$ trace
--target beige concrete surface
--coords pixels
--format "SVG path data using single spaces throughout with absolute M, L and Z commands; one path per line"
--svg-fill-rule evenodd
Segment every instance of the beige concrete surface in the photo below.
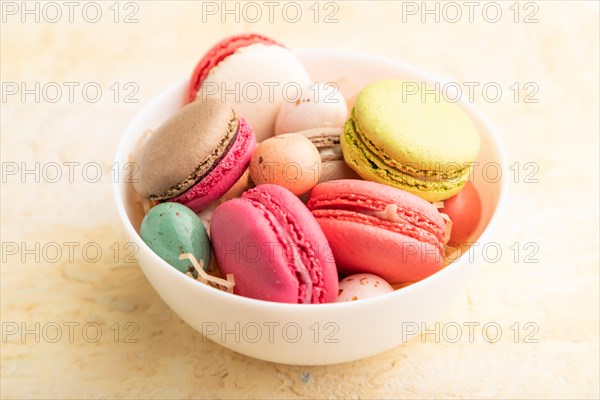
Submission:
M 270 23 L 266 5 L 257 1 L 264 16 L 255 24 L 249 8 L 236 24 L 235 16 L 203 13 L 202 3 L 165 1 L 76 3 L 70 23 L 67 4 L 56 2 L 62 18 L 46 3 L 28 2 L 26 7 L 41 14 L 24 14 L 21 2 L 2 2 L 1 49 L 1 142 L 2 172 L 1 207 L 1 398 L 497 398 L 599 398 L 599 236 L 598 232 L 599 86 L 599 7 L 595 1 L 497 2 L 502 17 L 494 24 L 496 6 L 477 3 L 469 23 L 468 6 L 457 1 L 462 20 L 452 23 L 457 12 L 438 2 L 440 20 L 423 12 L 421 2 L 297 2 L 303 13 L 299 23 L 286 22 L 278 6 Z M 294 47 L 334 47 L 400 59 L 459 83 L 477 82 L 474 101 L 492 120 L 503 138 L 512 168 L 509 200 L 494 237 L 503 254 L 496 262 L 481 261 L 480 274 L 440 318 L 442 328 L 452 321 L 464 327 L 459 341 L 451 344 L 449 331 L 438 340 L 429 333 L 381 355 L 348 364 L 323 367 L 294 367 L 253 360 L 206 341 L 168 309 L 151 287 L 135 263 L 127 263 L 126 240 L 113 205 L 110 168 L 117 144 L 130 119 L 154 96 L 190 71 L 200 55 L 221 36 L 244 31 L 260 31 Z M 496 323 L 503 333 L 493 344 L 494 331 L 481 329 L 485 323 Z M 478 323 L 471 341 L 464 323 Z M 20 90 L 34 88 L 40 84 L 39 99 Z M 492 102 L 494 86 L 503 90 L 498 102 Z M 480 90 L 486 83 L 494 83 L 486 98 Z M 62 89 L 62 98 L 53 104 L 57 86 Z M 98 101 L 92 102 L 97 87 L 103 91 Z M 103 13 L 94 24 L 96 7 Z M 337 22 L 323 22 L 330 13 Z M 122 23 L 126 16 L 138 22 Z M 75 89 L 69 100 L 69 84 Z

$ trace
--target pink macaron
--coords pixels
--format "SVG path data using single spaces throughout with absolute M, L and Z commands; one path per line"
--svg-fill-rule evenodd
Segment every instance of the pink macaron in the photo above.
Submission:
M 443 264 L 444 244 L 446 229 L 444 219 L 435 206 L 413 194 L 385 185 L 368 181 L 347 179 L 324 182 L 314 187 L 310 194 L 307 206 L 315 217 L 329 241 L 339 270 L 342 274 L 369 273 L 378 275 L 391 284 L 418 281 L 440 270 Z
M 242 117 L 238 117 L 231 108 L 215 99 L 188 104 L 171 117 L 152 134 L 138 154 L 139 173 L 134 188 L 140 195 L 153 201 L 172 201 L 181 203 L 197 213 L 225 194 L 240 178 L 249 164 L 252 153 L 256 145 L 256 140 L 251 127 Z
M 276 185 L 264 184 L 248 190 L 240 198 L 224 202 L 215 209 L 211 222 L 211 237 L 214 253 L 222 275 L 233 274 L 236 283 L 234 293 L 247 297 L 264 300 L 289 303 L 321 303 L 334 302 L 338 294 L 338 279 L 336 267 L 328 242 L 318 223 L 302 202 L 288 190 Z

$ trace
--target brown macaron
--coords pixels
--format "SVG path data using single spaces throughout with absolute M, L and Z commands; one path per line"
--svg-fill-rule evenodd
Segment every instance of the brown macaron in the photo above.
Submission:
M 340 139 L 343 129 L 331 127 L 324 127 L 320 128 L 315 128 L 301 131 L 296 133 L 309 139 L 317 149 L 321 157 L 322 163 L 321 173 L 319 182 L 341 179 L 360 179 L 360 177 L 345 163 L 340 145 Z
M 232 108 L 216 99 L 208 99 L 204 101 L 196 101 L 185 106 L 161 125 L 147 141 L 139 155 L 139 165 L 138 178 L 134 184 L 135 190 L 144 197 L 157 201 L 169 200 L 179 202 L 197 211 L 202 209 L 225 193 L 241 176 L 248 164 L 256 143 L 251 127 L 242 118 L 238 118 Z

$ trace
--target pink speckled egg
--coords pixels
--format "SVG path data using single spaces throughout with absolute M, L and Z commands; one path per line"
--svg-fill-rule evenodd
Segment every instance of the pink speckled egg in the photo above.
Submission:
M 315 83 L 307 87 L 302 88 L 301 94 L 297 100 L 285 102 L 280 109 L 276 120 L 275 129 L 275 135 L 297 132 L 307 129 L 329 127 L 342 128 L 348 116 L 348 112 L 347 105 L 344 98 L 336 86 L 332 84 Z
M 380 277 L 372 274 L 361 273 L 349 276 L 340 281 L 337 302 L 351 301 L 369 298 L 392 292 L 394 290 L 390 284 Z

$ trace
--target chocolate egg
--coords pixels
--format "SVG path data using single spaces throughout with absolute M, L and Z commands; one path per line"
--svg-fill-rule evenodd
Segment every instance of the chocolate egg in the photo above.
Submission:
M 318 150 L 308 138 L 297 134 L 285 134 L 270 138 L 260 143 L 255 150 L 250 163 L 250 175 L 253 182 L 257 185 L 268 183 L 275 184 L 286 188 L 296 195 L 300 195 L 312 189 L 319 181 L 322 166 L 321 157 Z
M 380 277 L 372 274 L 361 273 L 349 276 L 341 280 L 339 284 L 339 290 L 336 302 L 342 302 L 351 301 L 369 298 L 392 292 L 394 290 L 390 284 Z
M 179 271 L 186 273 L 192 265 L 188 259 L 179 260 L 179 256 L 184 253 L 192 253 L 200 263 L 204 262 L 205 270 L 210 263 L 211 251 L 210 242 L 203 223 L 193 211 L 185 206 L 174 202 L 165 202 L 154 207 L 147 213 L 142 222 L 140 231 L 142 239 L 156 254 Z

